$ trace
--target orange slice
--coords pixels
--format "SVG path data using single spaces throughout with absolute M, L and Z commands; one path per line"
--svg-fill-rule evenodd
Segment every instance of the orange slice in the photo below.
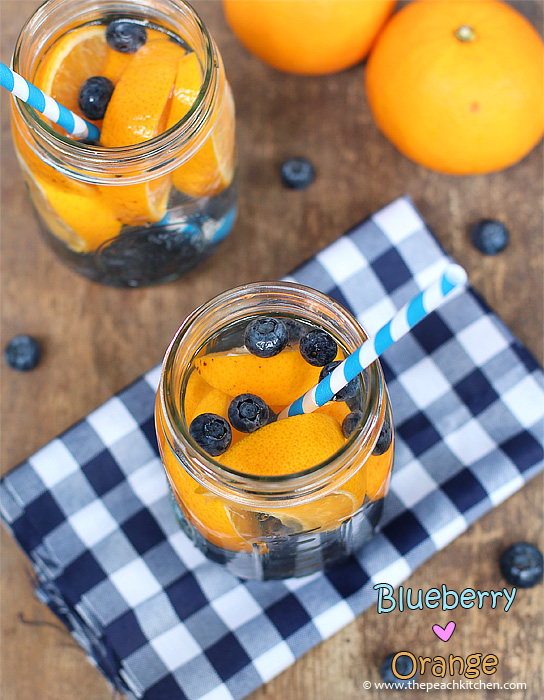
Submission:
M 294 473 L 317 464 L 331 457 L 345 442 L 336 418 L 324 414 L 312 413 L 292 417 L 270 424 L 247 436 L 230 448 L 219 458 L 222 463 L 245 473 L 267 476 L 275 476 Z M 284 508 L 266 510 L 266 514 L 277 518 L 294 533 L 318 528 L 325 529 L 335 527 L 344 519 L 353 514 L 362 501 L 345 489 L 328 495 L 306 504 Z M 257 541 L 260 537 L 258 516 L 232 507 L 230 516 L 236 530 L 247 540 Z
M 234 176 L 235 158 L 235 113 L 234 102 L 230 86 L 226 82 L 224 101 L 218 117 L 210 135 L 195 155 L 175 170 L 172 177 L 173 184 L 180 192 L 193 197 L 210 197 L 218 194 L 231 184 Z
M 185 390 L 183 404 L 183 411 L 187 427 L 195 416 L 196 407 L 204 397 L 212 388 L 201 376 L 197 371 L 193 370 L 188 378 Z
M 101 143 L 108 147 L 120 147 L 144 142 L 164 131 L 179 60 L 185 50 L 179 45 L 165 38 L 150 42 L 140 49 L 123 72 L 111 98 L 103 121 Z M 169 174 L 144 183 L 132 185 L 103 185 L 101 190 L 121 221 L 130 224 L 160 221 L 166 213 L 171 178 Z
M 107 46 L 105 64 L 103 69 L 100 74 L 108 78 L 116 85 L 124 71 L 134 57 L 135 53 L 123 53 L 115 50 Z M 161 32 L 147 28 L 147 44 L 159 40 L 164 41 L 165 35 Z
M 121 224 L 108 204 L 101 195 L 98 187 L 80 182 L 63 175 L 42 161 L 32 150 L 22 137 L 13 119 L 12 129 L 17 155 L 30 189 L 33 201 L 49 230 L 75 252 L 89 252 L 94 250 L 101 244 L 119 233 Z
M 161 221 L 166 214 L 171 183 L 171 176 L 168 174 L 144 183 L 129 185 L 99 185 L 99 189 L 118 219 L 124 224 L 135 225 Z
M 320 408 L 316 409 L 315 413 L 323 413 L 331 416 L 335 418 L 341 426 L 345 417 L 350 413 L 350 409 L 345 402 L 330 401 Z
M 320 369 L 310 365 L 305 361 L 297 350 L 285 350 L 274 357 L 264 359 L 245 352 L 210 354 L 195 360 L 195 367 L 207 383 L 232 396 L 244 393 L 252 393 L 260 397 L 269 405 L 287 405 L 295 400 L 318 382 Z
M 234 528 L 223 501 L 205 489 L 197 482 L 180 466 L 165 440 L 159 429 L 159 445 L 161 449 L 161 455 L 171 484 L 177 500 L 185 517 L 207 540 L 220 547 L 236 551 L 249 551 L 251 547 Z
M 232 182 L 234 171 L 234 148 L 235 138 L 234 103 L 230 87 L 226 83 L 224 103 L 210 134 L 198 152 L 173 172 L 173 185 L 184 194 L 195 197 L 213 196 L 227 187 Z M 185 117 L 196 100 L 202 85 L 202 72 L 196 53 L 190 52 L 179 61 L 171 109 L 166 128 L 171 127 Z
M 37 86 L 69 109 L 76 112 L 82 116 L 77 103 L 77 99 L 82 83 L 91 76 L 101 75 L 105 65 L 108 47 L 105 38 L 105 27 L 101 25 L 92 25 L 79 28 L 65 34 L 44 56 L 41 61 L 34 80 Z
M 199 93 L 202 83 L 202 76 L 199 62 L 195 52 L 190 52 L 181 58 L 178 63 L 175 83 L 173 92 L 171 108 L 167 123 L 168 129 L 182 119 L 187 114 L 194 103 Z
M 226 506 L 223 501 L 205 489 L 187 473 L 177 460 L 168 443 L 162 426 L 160 410 L 157 399 L 155 416 L 158 442 L 162 460 L 171 486 L 185 518 L 207 539 L 217 546 L 236 551 L 250 551 L 251 547 L 240 535 L 234 527 L 228 514 Z
M 109 78 L 115 85 L 136 54 L 126 54 L 111 49 L 105 40 L 105 25 L 91 25 L 78 28 L 64 35 L 41 59 L 35 78 L 35 84 L 62 104 L 82 116 L 77 100 L 81 84 L 90 77 L 99 75 Z M 157 40 L 167 41 L 160 31 L 147 29 L 148 44 Z
M 294 416 L 269 424 L 248 435 L 227 450 L 220 458 L 221 463 L 244 473 L 265 476 L 275 476 L 295 473 L 318 464 L 332 456 L 345 442 L 338 422 L 328 415 L 312 413 Z
M 49 228 L 71 248 L 77 252 L 89 252 L 97 249 L 101 244 L 117 235 L 121 228 L 121 224 L 97 188 L 91 185 L 70 181 L 69 187 L 64 183 L 36 177 L 35 181 L 47 203 L 58 219 L 49 212 L 45 217 Z
M 166 126 L 167 112 L 176 76 L 178 61 L 184 53 L 183 47 L 165 38 L 144 45 L 135 55 L 122 74 L 108 105 L 103 124 L 101 139 L 103 145 L 109 147 L 120 147 L 144 142 L 162 132 Z
M 344 490 L 340 490 L 316 500 L 308 503 L 292 507 L 270 511 L 271 515 L 280 519 L 283 524 L 295 532 L 305 532 L 317 529 L 325 530 L 337 528 L 342 521 L 353 515 L 361 504 L 352 494 Z

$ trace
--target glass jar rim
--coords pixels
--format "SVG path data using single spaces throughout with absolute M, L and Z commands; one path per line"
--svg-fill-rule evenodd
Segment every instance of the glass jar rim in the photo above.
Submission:
M 165 131 L 144 142 L 121 147 L 106 147 L 82 143 L 53 129 L 44 117 L 20 99 L 12 97 L 12 105 L 32 135 L 39 155 L 61 172 L 71 177 L 88 181 L 89 176 L 94 176 L 98 180 L 109 180 L 123 178 L 118 184 L 135 184 L 148 181 L 151 170 L 154 178 L 169 173 L 177 167 L 180 151 L 185 161 L 197 152 L 204 140 L 197 137 L 210 118 L 221 78 L 219 69 L 220 61 L 216 47 L 206 27 L 198 14 L 186 0 L 154 0 L 165 7 L 177 12 L 180 22 L 188 20 L 203 42 L 203 82 L 194 103 L 181 120 Z M 27 42 L 31 43 L 36 31 L 51 14 L 52 7 L 62 4 L 64 0 L 45 0 L 26 21 L 18 36 L 12 58 L 12 69 L 22 74 L 21 58 Z M 116 5 L 132 6 L 143 20 L 151 19 L 153 6 L 139 3 L 135 0 L 119 0 Z M 96 9 L 96 0 L 89 0 L 92 9 Z M 67 19 L 66 24 L 73 23 L 74 19 L 73 14 Z M 73 160 L 77 162 L 77 167 L 66 166 Z
M 256 282 L 239 286 L 223 292 L 198 307 L 184 320 L 167 349 L 162 365 L 158 391 L 158 400 L 160 404 L 160 417 L 165 423 L 165 436 L 173 453 L 179 459 L 181 453 L 185 457 L 183 464 L 190 467 L 189 472 L 199 481 L 206 480 L 206 487 L 213 491 L 213 480 L 219 479 L 222 485 L 242 504 L 247 494 L 249 503 L 254 502 L 253 497 L 259 495 L 281 500 L 285 499 L 287 491 L 298 490 L 300 495 L 316 494 L 325 488 L 328 483 L 346 470 L 346 464 L 351 465 L 357 455 L 364 454 L 368 457 L 378 437 L 384 417 L 386 390 L 380 363 L 377 359 L 366 370 L 369 381 L 368 402 L 360 429 L 347 439 L 343 446 L 327 460 L 300 471 L 288 474 L 273 476 L 250 474 L 228 467 L 209 455 L 191 439 L 184 420 L 176 405 L 175 398 L 166 388 L 182 342 L 198 320 L 220 304 L 227 304 L 236 298 L 251 294 L 256 296 L 264 291 L 289 294 L 298 293 L 313 296 L 325 303 L 360 333 L 362 340 L 366 339 L 367 334 L 350 312 L 329 296 L 312 288 L 294 282 L 280 281 L 276 282 Z

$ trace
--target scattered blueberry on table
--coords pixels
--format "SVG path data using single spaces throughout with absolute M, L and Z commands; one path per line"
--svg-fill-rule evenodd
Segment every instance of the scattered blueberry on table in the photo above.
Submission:
M 41 350 L 37 340 L 30 336 L 26 335 L 17 335 L 7 345 L 4 352 L 7 364 L 12 368 L 19 371 L 29 371 L 35 368 L 39 363 L 41 356 Z
M 135 53 L 147 42 L 147 33 L 146 29 L 143 25 L 130 21 L 121 19 L 110 22 L 106 30 L 106 40 L 110 48 L 122 53 Z
M 300 352 L 303 358 L 311 365 L 323 367 L 334 360 L 337 354 L 338 349 L 335 340 L 325 331 L 318 329 L 313 329 L 300 338 Z
M 360 380 L 358 375 L 348 383 L 333 396 L 333 400 L 343 402 L 353 398 L 356 396 L 360 386 Z M 319 377 L 319 381 L 321 381 L 333 371 L 337 366 L 341 364 L 341 361 L 332 361 L 324 366 L 321 371 Z
M 499 221 L 491 219 L 482 219 L 473 225 L 471 231 L 471 239 L 474 246 L 481 252 L 486 255 L 495 255 L 501 252 L 508 245 L 510 236 L 509 232 L 505 225 Z
M 78 96 L 78 106 L 85 117 L 92 120 L 99 120 L 104 118 L 114 87 L 113 83 L 107 78 L 103 76 L 92 76 L 82 83 Z
M 522 588 L 530 588 L 535 586 L 542 581 L 544 572 L 544 561 L 542 553 L 535 545 L 525 542 L 518 542 L 508 547 L 502 554 L 500 558 L 500 565 L 501 573 L 508 582 L 517 587 Z
M 288 340 L 288 331 L 286 325 L 279 319 L 271 317 L 261 316 L 248 323 L 244 335 L 244 343 L 248 351 L 254 355 L 263 358 L 269 358 L 278 354 L 286 347 Z
M 407 688 L 409 682 L 415 680 L 419 675 L 418 671 L 409 679 L 402 679 L 397 677 L 393 672 L 392 662 L 396 654 L 394 653 L 387 656 L 383 661 L 380 668 L 380 673 L 384 682 L 389 683 L 394 683 L 400 690 L 400 686 L 406 686 Z M 411 674 L 413 669 L 413 662 L 409 656 L 405 655 L 400 655 L 396 661 L 395 666 L 397 673 L 403 676 L 407 676 Z
M 232 427 L 242 432 L 247 433 L 253 432 L 267 424 L 269 420 L 269 408 L 263 399 L 253 394 L 245 393 L 237 396 L 230 402 L 228 409 L 228 417 Z
M 315 169 L 311 162 L 305 158 L 301 157 L 294 157 L 286 160 L 281 164 L 280 173 L 281 182 L 288 188 L 297 190 L 301 190 L 307 188 L 312 183 L 315 178 Z
M 195 417 L 192 421 L 189 427 L 189 432 L 192 438 L 209 454 L 214 457 L 220 455 L 227 450 L 230 445 L 232 438 L 232 431 L 228 422 L 222 417 L 216 414 L 210 413 L 204 413 Z

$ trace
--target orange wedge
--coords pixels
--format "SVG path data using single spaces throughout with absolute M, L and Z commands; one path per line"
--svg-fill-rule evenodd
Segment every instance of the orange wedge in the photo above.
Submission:
M 83 82 L 91 76 L 101 75 L 105 65 L 108 48 L 105 38 L 105 27 L 100 25 L 92 25 L 79 28 L 67 33 L 45 54 L 40 63 L 34 80 L 37 86 L 69 109 L 81 115 L 77 101 L 80 88 Z
M 353 515 L 361 504 L 354 495 L 343 489 L 311 502 L 296 506 L 269 511 L 269 514 L 281 520 L 283 524 L 295 532 L 305 532 L 318 529 L 326 530 L 338 527 L 342 521 Z
M 175 187 L 186 195 L 195 197 L 214 196 L 224 189 L 231 183 L 234 173 L 234 148 L 235 138 L 234 115 L 234 103 L 230 87 L 226 83 L 224 102 L 209 136 L 197 153 L 186 162 L 174 171 L 172 180 Z M 193 105 L 199 93 L 202 83 L 202 72 L 196 53 L 190 52 L 179 61 L 171 109 L 166 128 L 173 126 L 185 116 Z
M 135 55 L 123 72 L 111 98 L 104 118 L 101 139 L 103 145 L 109 147 L 120 147 L 140 143 L 152 138 L 164 130 L 177 70 L 177 64 L 184 52 L 183 47 L 165 38 L 144 45 Z
M 285 350 L 274 357 L 264 359 L 248 353 L 222 353 L 210 354 L 195 360 L 195 367 L 208 384 L 232 396 L 244 393 L 252 393 L 262 398 L 269 406 L 290 404 L 318 382 L 320 368 L 311 366 L 305 361 L 297 350 Z
M 98 187 L 66 177 L 42 161 L 31 149 L 21 135 L 17 127 L 17 122 L 12 120 L 12 130 L 17 154 L 35 205 L 50 231 L 76 252 L 89 252 L 94 250 L 101 244 L 120 233 L 121 224 L 108 204 L 101 195 Z
M 106 42 L 104 25 L 91 25 L 78 28 L 64 35 L 42 58 L 34 79 L 37 86 L 71 110 L 83 116 L 78 106 L 77 99 L 82 83 L 90 77 L 99 75 L 109 78 L 115 85 L 135 55 L 121 53 L 110 48 Z M 147 30 L 148 44 L 157 40 L 166 41 L 163 34 L 155 30 Z
M 121 224 L 107 203 L 101 195 L 97 187 L 70 180 L 68 187 L 65 183 L 35 177 L 35 182 L 42 194 L 49 208 L 44 217 L 51 231 L 65 242 L 69 247 L 77 252 L 89 252 L 97 249 L 101 244 L 117 235 L 121 228 Z
M 123 71 L 109 103 L 103 123 L 100 143 L 108 147 L 121 147 L 144 142 L 164 131 L 179 59 L 185 52 L 180 45 L 165 38 L 144 44 Z M 130 224 L 160 221 L 166 213 L 171 178 L 169 174 L 141 184 L 101 186 L 101 190 L 122 223 Z
M 202 83 L 202 76 L 199 62 L 195 52 L 190 52 L 181 58 L 178 63 L 175 83 L 173 92 L 171 108 L 167 123 L 168 129 L 182 119 L 187 114 L 194 103 L 199 93 Z
M 174 171 L 172 179 L 174 185 L 180 192 L 193 197 L 210 197 L 218 194 L 231 184 L 234 176 L 235 158 L 235 115 L 234 102 L 231 90 L 227 82 L 225 86 L 225 95 L 221 112 L 209 137 L 195 155 Z
M 244 473 L 263 476 L 275 476 L 295 473 L 318 464 L 332 456 L 346 442 L 338 423 L 334 418 L 323 414 L 312 413 L 290 417 L 267 425 L 248 435 L 227 450 L 220 458 L 221 463 Z
M 204 397 L 212 388 L 208 383 L 204 381 L 199 373 L 195 370 L 193 370 L 188 378 L 185 390 L 183 402 L 183 411 L 187 427 L 195 416 L 196 407 Z
M 236 530 L 228 514 L 227 509 L 223 501 L 205 489 L 188 474 L 178 463 L 170 448 L 159 440 L 162 458 L 175 494 L 185 517 L 209 541 L 218 546 L 237 551 L 247 551 L 251 548 Z
M 330 401 L 320 408 L 316 409 L 315 413 L 323 413 L 331 416 L 335 418 L 338 422 L 341 425 L 345 417 L 350 413 L 350 409 L 345 402 Z
M 313 413 L 292 417 L 270 424 L 247 436 L 231 447 L 219 458 L 222 463 L 243 472 L 263 476 L 275 476 L 297 472 L 315 465 L 329 458 L 344 444 L 345 440 L 336 419 L 324 414 Z M 335 527 L 344 519 L 353 514 L 362 501 L 345 489 L 305 504 L 284 508 L 266 510 L 266 515 L 274 516 L 295 533 L 319 528 L 324 529 Z M 259 540 L 258 519 L 238 509 L 231 509 L 230 515 L 234 528 L 247 540 Z
M 189 475 L 179 463 L 167 442 L 160 418 L 160 410 L 157 403 L 156 421 L 158 442 L 162 460 L 169 480 L 178 502 L 185 517 L 207 540 L 220 547 L 236 551 L 250 551 L 251 547 L 234 528 L 224 502 L 203 487 Z
M 105 64 L 103 69 L 100 74 L 108 78 L 116 85 L 124 71 L 134 57 L 134 53 L 124 53 L 114 50 L 107 46 Z M 158 31 L 147 28 L 147 44 L 158 40 L 165 41 L 165 35 Z

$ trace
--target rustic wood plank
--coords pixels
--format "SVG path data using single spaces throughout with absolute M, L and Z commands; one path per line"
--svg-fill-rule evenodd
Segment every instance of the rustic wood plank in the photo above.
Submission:
M 43 362 L 37 370 L 24 376 L 2 367 L 1 386 L 2 470 L 3 474 L 157 362 L 185 314 L 216 293 L 245 281 L 278 278 L 335 239 L 344 230 L 397 196 L 409 192 L 444 246 L 468 269 L 474 285 L 539 360 L 543 360 L 542 144 L 518 165 L 489 176 L 457 178 L 432 173 L 403 158 L 375 128 L 367 108 L 363 86 L 363 65 L 323 79 L 281 75 L 251 57 L 227 29 L 217 0 L 194 1 L 219 44 L 236 99 L 240 165 L 240 216 L 235 231 L 216 256 L 176 283 L 157 288 L 125 291 L 95 286 L 65 269 L 41 243 L 10 142 L 8 98 L 2 93 L 1 149 L 2 225 L 1 253 L 2 347 L 15 333 L 28 332 L 40 338 L 46 351 Z M 1 661 L 0 696 L 5 700 L 101 700 L 112 694 L 102 675 L 91 666 L 67 633 L 49 626 L 27 626 L 20 619 L 56 624 L 55 616 L 33 596 L 28 562 L 2 528 Z M 364 691 L 363 680 L 379 681 L 379 663 L 385 654 L 402 648 L 427 655 L 450 652 L 431 632 L 432 623 L 447 621 L 429 611 L 378 616 L 373 608 L 251 696 L 253 700 L 359 699 L 384 697 L 379 690 Z M 520 539 L 538 541 L 542 528 L 542 478 L 484 517 L 411 577 L 408 586 L 425 589 L 444 583 L 454 588 L 501 588 L 496 559 L 504 545 Z M 543 644 L 541 588 L 520 593 L 509 615 L 470 610 L 454 615 L 459 627 L 450 651 L 495 653 L 500 659 L 498 682 L 525 681 L 528 689 L 508 692 L 510 700 L 535 700 L 544 697 L 541 663 Z M 512 243 L 502 256 L 486 259 L 470 246 L 467 226 L 483 216 L 501 218 L 512 230 Z M 297 154 L 308 156 L 317 167 L 318 178 L 306 192 L 288 192 L 279 184 L 278 169 L 283 158 Z M 1 60 L 8 61 L 19 27 L 39 2 L 34 0 L 1 0 Z M 542 29 L 542 2 L 519 2 L 515 4 Z M 494 691 L 480 691 L 465 697 L 498 697 Z M 453 697 L 450 690 L 432 694 L 439 700 Z M 428 697 L 424 691 L 415 691 L 414 700 Z

